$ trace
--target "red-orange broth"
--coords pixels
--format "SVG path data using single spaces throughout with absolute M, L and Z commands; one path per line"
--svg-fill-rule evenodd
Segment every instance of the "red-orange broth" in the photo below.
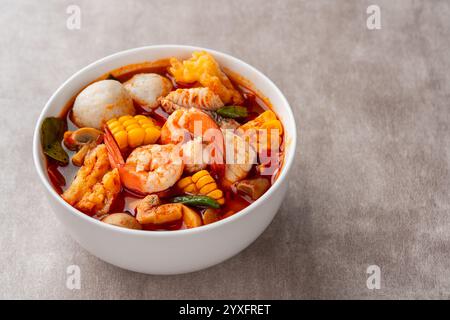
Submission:
M 174 89 L 181 88 L 188 88 L 196 86 L 196 83 L 191 84 L 177 83 L 167 70 L 168 65 L 166 59 L 152 63 L 146 63 L 129 65 L 112 71 L 100 77 L 97 81 L 105 79 L 111 76 L 122 83 L 128 80 L 134 75 L 140 73 L 156 73 L 166 77 L 173 83 Z M 244 99 L 244 105 L 248 110 L 248 117 L 238 122 L 244 123 L 254 119 L 264 111 L 270 109 L 266 99 L 262 98 L 256 93 L 244 85 L 236 75 L 227 74 L 235 87 L 242 95 Z M 55 161 L 47 157 L 47 170 L 49 178 L 56 192 L 61 195 L 68 187 L 74 178 L 79 167 L 74 166 L 71 162 L 66 166 L 62 166 Z M 225 203 L 219 210 L 219 219 L 224 219 L 236 213 L 250 205 L 254 201 L 247 196 L 237 193 L 232 190 L 223 188 L 225 199 Z M 121 212 L 125 212 L 135 216 L 135 205 L 145 195 L 139 195 L 122 188 L 110 209 L 110 213 Z M 277 177 L 283 161 L 284 145 L 284 140 L 283 138 L 280 148 L 279 160 L 272 174 L 261 176 L 255 169 L 254 165 L 247 178 L 263 177 L 269 180 L 272 185 Z M 76 95 L 65 105 L 59 117 L 65 121 L 67 130 L 75 130 L 78 128 L 71 119 L 71 112 Z M 160 126 L 163 125 L 168 114 L 160 107 L 149 113 L 144 111 L 135 101 L 136 114 L 141 114 L 150 116 L 157 121 Z M 143 225 L 143 230 L 178 230 L 186 228 L 182 220 L 165 225 Z M 174 193 L 175 187 L 168 190 L 158 193 L 164 203 L 169 202 L 171 197 L 181 194 Z M 76 151 L 70 151 L 63 144 L 63 147 L 72 159 Z M 206 209 L 193 208 L 202 215 Z M 103 217 L 86 213 L 94 218 L 99 219 Z M 215 177 L 218 184 L 220 187 L 220 181 Z

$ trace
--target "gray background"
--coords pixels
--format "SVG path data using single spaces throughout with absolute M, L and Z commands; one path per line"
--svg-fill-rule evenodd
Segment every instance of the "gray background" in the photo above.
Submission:
M 244 1 L 148 1 L 0 1 L 0 128 L 0 203 L 3 209 L 0 215 L 0 298 L 366 298 L 448 298 L 450 291 L 450 201 L 449 197 L 450 145 L 450 44 L 450 5 L 448 1 Z M 229 53 L 255 66 L 271 78 L 285 94 L 293 107 L 299 134 L 297 158 L 290 183 L 290 192 L 274 221 L 259 239 L 241 254 L 215 267 L 191 274 L 166 277 L 137 274 L 108 265 L 86 252 L 66 234 L 51 211 L 33 166 L 31 152 L 32 132 L 39 113 L 47 100 L 60 84 L 80 68 L 102 57 L 128 48 L 163 43 L 188 44 L 208 47 Z M 78 3 L 82 11 L 82 30 L 70 31 L 66 28 L 66 6 Z M 366 28 L 366 7 L 373 2 L 381 6 L 382 30 L 371 31 Z M 69 291 L 65 286 L 67 265 L 79 264 L 82 275 L 82 290 Z M 382 276 L 381 290 L 368 290 L 366 268 L 372 264 L 380 265 Z

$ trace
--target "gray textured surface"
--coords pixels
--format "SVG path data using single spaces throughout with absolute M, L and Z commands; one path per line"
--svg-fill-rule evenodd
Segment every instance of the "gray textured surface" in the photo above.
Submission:
M 2 0 L 0 12 L 0 126 L 2 130 L 0 137 L 0 201 L 3 211 L 0 217 L 0 298 L 448 298 L 450 291 L 450 179 L 450 57 L 450 5 L 448 1 L 245 1 L 245 7 L 238 1 L 10 1 Z M 298 125 L 299 147 L 289 194 L 278 215 L 264 234 L 245 251 L 225 263 L 201 272 L 171 277 L 147 276 L 115 268 L 88 254 L 65 233 L 50 210 L 32 164 L 31 149 L 32 131 L 40 111 L 51 94 L 66 78 L 85 65 L 106 55 L 128 48 L 163 43 L 191 44 L 213 48 L 236 56 L 260 69 L 280 87 L 293 107 Z M 382 30 L 369 32 L 366 27 L 366 7 L 374 2 L 382 7 Z M 65 287 L 66 267 L 71 264 L 80 265 L 82 274 L 82 290 L 70 291 Z M 79 4 L 82 11 L 82 28 L 78 31 L 66 30 L 67 4 Z M 382 272 L 382 288 L 374 291 L 366 289 L 366 267 L 371 264 L 380 265 Z

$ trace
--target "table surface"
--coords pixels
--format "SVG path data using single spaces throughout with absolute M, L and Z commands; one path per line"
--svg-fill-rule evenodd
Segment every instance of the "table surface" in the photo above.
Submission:
M 366 9 L 374 1 L 269 1 L 247 0 L 244 7 L 241 1 L 174 0 L 170 1 L 29 1 L 3 0 L 0 15 L 0 82 L 1 168 L 0 199 L 3 209 L 0 219 L 0 298 L 146 298 L 269 298 L 358 298 L 369 299 L 392 298 L 448 298 L 450 291 L 450 174 L 450 46 L 450 6 L 448 1 L 376 1 L 381 9 L 381 30 L 368 30 Z M 51 211 L 34 168 L 31 153 L 32 133 L 38 116 L 46 101 L 59 85 L 80 68 L 102 57 L 128 48 L 167 43 L 198 45 L 229 53 L 253 65 L 272 79 L 285 94 L 293 108 L 298 127 L 298 148 L 288 195 L 275 219 L 258 240 L 234 258 L 204 271 L 176 276 L 152 276 L 130 272 L 110 265 L 89 254 L 67 235 Z M 66 7 L 76 3 L 81 9 L 81 30 L 68 30 Z M 66 285 L 68 265 L 78 265 L 81 270 L 81 290 L 69 290 Z M 381 271 L 381 289 L 369 290 L 366 283 L 369 265 L 378 265 Z

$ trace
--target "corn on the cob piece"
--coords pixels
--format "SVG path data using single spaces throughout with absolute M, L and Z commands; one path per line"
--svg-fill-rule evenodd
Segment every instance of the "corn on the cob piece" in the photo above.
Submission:
M 199 194 L 207 196 L 212 198 L 216 200 L 219 204 L 223 205 L 225 201 L 222 190 L 219 189 L 215 181 L 207 170 L 202 170 L 192 175 L 192 181 L 194 182 Z
M 204 195 L 214 199 L 220 204 L 223 205 L 225 202 L 224 196 L 222 190 L 219 189 L 215 181 L 207 170 L 201 170 L 193 175 L 184 178 L 178 181 L 177 185 L 179 189 L 186 193 L 190 194 L 194 194 Z
M 143 115 L 137 115 L 135 116 L 127 115 L 119 118 L 112 118 L 107 123 L 108 127 L 115 139 L 121 150 L 128 148 L 126 147 L 135 148 L 142 145 L 153 144 L 160 138 L 160 129 L 151 118 Z
M 191 194 L 198 194 L 198 190 L 195 184 L 192 180 L 192 176 L 188 176 L 178 181 L 177 186 L 179 189 L 186 193 Z

